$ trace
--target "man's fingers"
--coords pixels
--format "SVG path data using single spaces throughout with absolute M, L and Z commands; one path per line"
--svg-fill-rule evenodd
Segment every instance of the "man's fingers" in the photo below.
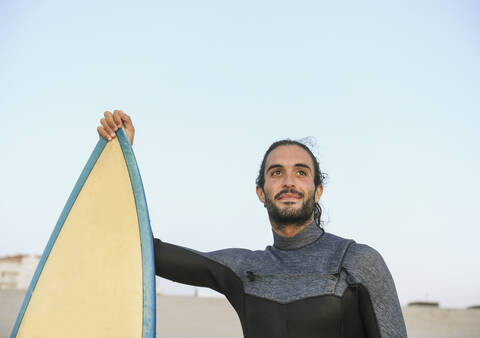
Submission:
M 105 118 L 102 118 L 100 121 L 103 127 L 103 128 L 110 137 L 113 138 L 115 137 L 115 133 L 114 132 L 110 127 Z
M 110 129 L 114 132 L 118 129 L 118 128 L 114 120 L 112 113 L 108 111 L 107 110 L 104 114 L 106 122 Z
M 104 118 L 100 119 L 101 126 L 98 127 L 97 130 L 100 136 L 104 137 L 105 139 L 110 140 L 116 136 L 115 132 L 120 128 L 124 127 L 129 140 L 132 145 L 135 132 L 132 121 L 131 121 L 130 117 L 121 110 L 114 110 L 113 114 L 109 111 L 104 111 Z
M 114 112 L 113 116 L 118 128 L 122 127 L 122 124 L 127 129 L 133 128 L 133 125 L 130 116 L 125 113 L 121 110 L 114 110 Z
M 101 124 L 97 129 L 99 135 L 109 140 L 110 140 L 116 136 L 115 132 L 120 128 L 124 127 L 124 129 L 131 144 L 133 145 L 133 141 L 135 132 L 131 118 L 121 110 L 114 110 L 113 114 L 109 111 L 105 111 L 104 115 L 105 117 L 100 120 Z
M 99 126 L 98 125 L 97 130 L 99 135 L 104 138 L 108 140 L 111 140 L 111 136 L 107 133 L 103 127 Z
M 121 114 L 123 114 L 124 113 L 120 110 L 114 110 L 113 117 L 114 122 L 118 129 L 122 127 L 122 121 Z

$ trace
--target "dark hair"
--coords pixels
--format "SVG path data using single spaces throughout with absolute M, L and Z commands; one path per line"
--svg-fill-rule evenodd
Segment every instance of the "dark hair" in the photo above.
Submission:
M 265 153 L 263 157 L 258 175 L 256 179 L 256 185 L 259 187 L 264 188 L 265 180 L 265 170 L 266 160 L 269 154 L 275 149 L 280 146 L 290 145 L 294 145 L 298 146 L 307 151 L 311 158 L 314 168 L 314 182 L 315 188 L 324 184 L 326 177 L 325 173 L 321 172 L 318 160 L 309 148 L 308 146 L 298 141 L 293 140 L 289 139 L 284 139 L 275 142 L 271 145 Z M 314 210 L 314 219 L 317 224 L 320 228 L 323 222 L 321 220 L 322 210 L 321 206 L 317 203 L 315 203 Z

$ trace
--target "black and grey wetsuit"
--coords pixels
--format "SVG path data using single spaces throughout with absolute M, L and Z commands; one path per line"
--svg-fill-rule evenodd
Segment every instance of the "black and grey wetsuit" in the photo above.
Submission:
M 295 236 L 287 238 L 274 234 L 274 245 L 260 251 L 233 248 L 204 253 L 166 243 L 155 238 L 155 262 L 157 275 L 181 283 L 211 288 L 225 295 L 238 314 L 245 338 L 318 338 L 407 337 L 404 321 L 392 277 L 380 254 L 370 247 L 325 232 L 312 223 Z

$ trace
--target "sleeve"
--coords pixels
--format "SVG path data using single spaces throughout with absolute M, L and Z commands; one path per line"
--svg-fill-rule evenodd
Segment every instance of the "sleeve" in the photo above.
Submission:
M 206 254 L 164 242 L 154 238 L 154 250 L 156 275 L 180 283 L 197 286 L 210 288 L 225 295 L 230 302 L 236 308 L 241 305 L 241 300 L 243 296 L 243 285 L 240 279 L 231 268 L 208 257 L 208 252 Z M 216 256 L 228 256 L 230 250 L 228 249 L 215 252 Z
M 403 338 L 407 337 L 406 328 L 394 282 L 392 276 L 381 255 L 374 249 L 366 245 L 353 243 L 346 253 L 343 265 L 350 277 L 350 283 L 359 285 L 360 307 L 362 317 L 368 337 L 399 338 Z

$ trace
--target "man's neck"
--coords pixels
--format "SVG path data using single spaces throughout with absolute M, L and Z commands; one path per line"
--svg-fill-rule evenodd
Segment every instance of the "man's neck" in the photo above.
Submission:
M 293 237 L 304 229 L 309 225 L 311 224 L 313 220 L 313 215 L 309 220 L 304 223 L 300 225 L 295 224 L 278 226 L 278 225 L 271 221 L 272 228 L 275 233 L 283 237 Z

